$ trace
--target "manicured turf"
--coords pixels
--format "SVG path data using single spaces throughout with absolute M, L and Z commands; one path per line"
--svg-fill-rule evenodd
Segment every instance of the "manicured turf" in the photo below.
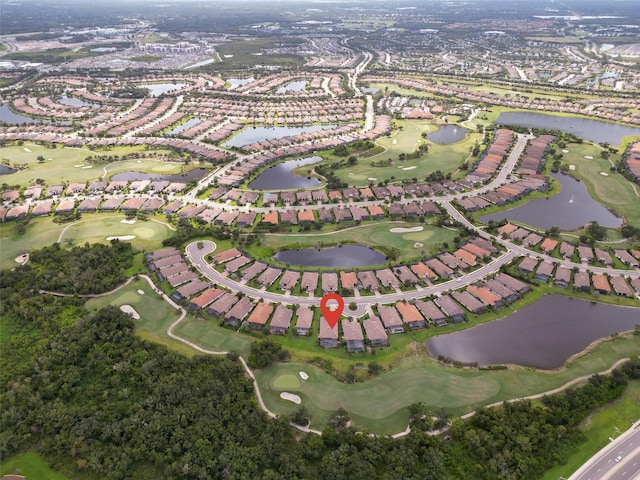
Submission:
M 120 171 L 137 171 L 151 173 L 181 173 L 183 168 L 193 168 L 197 165 L 186 167 L 178 163 L 169 165 L 163 160 L 151 156 L 171 153 L 167 151 L 160 151 L 146 152 L 142 146 L 132 147 L 119 147 L 109 150 L 94 151 L 84 148 L 61 147 L 54 149 L 31 143 L 26 142 L 20 146 L 0 147 L 0 158 L 9 160 L 13 164 L 27 164 L 28 168 L 9 175 L 3 176 L 3 181 L 11 185 L 27 186 L 39 179 L 43 179 L 49 184 L 58 184 L 64 182 L 85 182 L 100 179 L 104 173 L 103 169 L 108 163 L 91 165 L 84 160 L 92 156 L 120 156 L 138 152 L 144 157 L 139 160 L 124 161 L 110 164 L 107 168 L 108 177 Z M 37 160 L 38 156 L 44 156 L 45 160 L 42 164 Z
M 280 375 L 274 378 L 271 386 L 275 389 L 284 390 L 289 389 L 296 390 L 301 387 L 301 381 L 297 375 L 292 373 L 290 374 L 286 374 Z
M 363 383 L 351 384 L 340 383 L 335 378 L 314 365 L 306 364 L 279 364 L 255 372 L 265 403 L 274 413 L 289 414 L 297 408 L 279 398 L 280 392 L 286 389 L 274 387 L 274 379 L 284 375 L 294 375 L 302 369 L 310 376 L 309 381 L 302 381 L 300 389 L 295 390 L 311 413 L 313 428 L 322 428 L 331 414 L 340 407 L 345 408 L 351 415 L 356 427 L 382 434 L 390 434 L 405 430 L 408 418 L 407 408 L 411 403 L 422 402 L 435 410 L 444 408 L 454 415 L 460 415 L 494 402 L 543 392 L 558 387 L 579 376 L 604 370 L 620 358 L 636 354 L 640 348 L 640 337 L 605 343 L 593 352 L 575 361 L 566 369 L 556 372 L 546 372 L 523 368 L 507 370 L 482 371 L 457 369 L 443 366 L 428 358 L 417 356 L 403 359 L 390 371 Z M 362 368 L 366 369 L 365 363 L 376 357 L 363 357 Z
M 33 452 L 23 453 L 7 460 L 3 460 L 0 466 L 0 476 L 8 475 L 19 470 L 19 474 L 24 476 L 29 480 L 67 480 L 67 477 L 51 469 L 42 459 L 39 455 Z
M 16 266 L 15 259 L 21 253 L 53 244 L 59 239 L 64 246 L 68 243 L 81 244 L 85 242 L 96 243 L 107 243 L 107 237 L 129 235 L 134 235 L 135 239 L 129 240 L 136 249 L 149 251 L 160 247 L 162 240 L 170 236 L 173 232 L 164 224 L 150 220 L 144 221 L 137 220 L 135 224 L 125 224 L 120 221 L 126 218 L 123 214 L 113 213 L 101 213 L 99 214 L 84 214 L 79 221 L 63 224 L 57 224 L 53 222 L 53 217 L 46 217 L 34 219 L 23 235 L 17 235 L 14 222 L 0 225 L 0 268 L 11 268 Z M 164 222 L 166 218 L 159 216 L 157 220 Z
M 402 222 L 385 222 L 371 224 L 320 235 L 318 233 L 281 235 L 265 235 L 262 240 L 261 245 L 275 250 L 287 247 L 299 248 L 300 246 L 325 245 L 333 245 L 343 242 L 363 243 L 372 247 L 393 247 L 399 249 L 401 262 L 424 256 L 434 249 L 438 249 L 443 242 L 451 242 L 458 232 L 423 224 Z M 389 230 L 395 228 L 410 228 L 422 225 L 423 230 L 419 232 L 394 233 Z M 417 241 L 425 246 L 418 248 L 413 247 Z
M 629 383 L 622 397 L 618 400 L 600 409 L 588 417 L 583 423 L 581 428 L 587 439 L 586 443 L 581 444 L 577 452 L 571 455 L 567 463 L 548 471 L 542 480 L 556 480 L 561 477 L 567 478 L 592 456 L 609 443 L 609 437 L 617 437 L 619 433 L 625 431 L 631 424 L 640 419 L 640 381 L 635 380 Z

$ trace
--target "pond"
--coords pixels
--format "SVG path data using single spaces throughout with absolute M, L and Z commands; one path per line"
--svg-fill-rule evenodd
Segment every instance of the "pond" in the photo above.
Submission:
M 277 89 L 275 94 L 282 94 L 290 92 L 298 92 L 305 91 L 306 89 L 307 82 L 303 80 L 299 81 L 295 81 Z
M 172 182 L 179 182 L 186 183 L 198 181 L 206 176 L 211 171 L 206 168 L 196 168 L 184 174 L 164 174 L 135 172 L 121 172 L 116 174 L 111 177 L 111 181 L 128 181 L 151 180 L 164 180 Z
M 15 173 L 17 170 L 2 164 L 0 164 L 0 175 L 6 175 Z
M 542 229 L 547 229 L 555 225 L 563 230 L 575 230 L 593 221 L 597 221 L 600 225 L 610 228 L 619 228 L 622 224 L 622 219 L 618 218 L 600 203 L 591 198 L 584 184 L 568 175 L 557 173 L 552 175 L 561 185 L 561 192 L 549 198 L 541 198 L 533 199 L 518 207 L 508 210 L 479 217 L 480 222 L 486 223 L 490 220 L 498 221 L 504 219 L 518 221 Z
M 67 121 L 56 121 L 56 122 L 46 119 L 34 118 L 13 112 L 10 108 L 8 104 L 2 104 L 0 107 L 0 121 L 4 122 L 11 125 L 32 124 L 49 124 L 62 126 L 65 125 L 71 125 L 71 122 Z
M 619 332 L 633 330 L 636 324 L 640 323 L 640 309 L 615 306 L 591 302 L 562 295 L 549 295 L 502 319 L 454 333 L 436 336 L 427 340 L 426 345 L 430 353 L 435 357 L 441 356 L 465 363 L 477 363 L 481 365 L 515 364 L 546 369 L 553 369 L 562 366 L 570 356 L 583 351 L 593 342 Z
M 248 77 L 246 78 L 230 78 L 226 80 L 230 85 L 228 89 L 228 90 L 232 90 L 239 87 L 240 86 L 251 83 L 251 82 L 255 81 L 255 77 Z
M 298 266 L 321 267 L 333 267 L 346 268 L 364 266 L 380 265 L 386 263 L 386 256 L 379 252 L 367 246 L 361 245 L 345 245 L 337 247 L 320 249 L 312 248 L 284 250 L 278 252 L 274 255 L 274 259 L 285 264 Z
M 269 190 L 288 189 L 307 188 L 316 187 L 322 184 L 321 180 L 315 177 L 308 177 L 296 175 L 291 172 L 296 168 L 320 162 L 322 158 L 318 156 L 313 156 L 284 162 L 271 166 L 266 169 L 251 182 L 248 184 L 249 188 L 256 190 Z
M 190 119 L 171 130 L 166 133 L 169 135 L 176 135 L 181 133 L 188 129 L 193 127 L 201 123 L 204 120 L 198 117 L 195 117 Z
M 503 112 L 494 123 L 506 126 L 520 126 L 532 128 L 541 128 L 561 131 L 573 134 L 581 138 L 597 143 L 601 143 L 605 142 L 611 145 L 619 145 L 623 142 L 623 137 L 633 135 L 640 135 L 640 128 L 631 127 L 597 120 L 577 117 L 565 117 L 541 113 L 525 112 Z
M 95 108 L 100 106 L 94 103 L 87 102 L 77 98 L 72 97 L 63 96 L 59 98 L 58 97 L 57 102 L 64 105 L 75 107 L 88 107 Z
M 468 132 L 468 130 L 462 127 L 455 125 L 448 124 L 444 125 L 440 125 L 439 129 L 436 132 L 430 133 L 427 136 L 430 140 L 436 143 L 444 145 L 449 144 L 455 143 L 462 140 Z
M 174 92 L 183 88 L 189 84 L 183 83 L 155 83 L 153 84 L 138 84 L 137 86 L 140 88 L 148 89 L 150 93 L 148 94 L 152 97 L 157 97 L 163 94 Z
M 336 124 L 329 124 L 325 125 L 316 125 L 300 127 L 258 127 L 248 128 L 243 130 L 223 144 L 226 147 L 239 147 L 268 140 L 272 140 L 304 133 L 308 133 L 323 130 L 336 128 Z

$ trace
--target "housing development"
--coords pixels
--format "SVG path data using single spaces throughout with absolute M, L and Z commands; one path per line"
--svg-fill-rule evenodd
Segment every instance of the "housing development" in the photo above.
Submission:
M 282 2 L 275 10 L 260 2 L 101 2 L 91 7 L 68 0 L 50 0 L 37 7 L 27 2 L 7 3 L 0 21 L 0 255 L 3 320 L 2 431 L 13 434 L 0 451 L 6 465 L 0 472 L 38 478 L 33 465 L 52 466 L 67 478 L 272 478 L 323 478 L 312 455 L 287 474 L 280 463 L 250 465 L 224 454 L 189 471 L 186 447 L 167 469 L 149 466 L 140 449 L 111 469 L 87 447 L 37 447 L 40 421 L 28 416 L 28 388 L 40 374 L 49 343 L 83 325 L 83 315 L 123 315 L 138 338 L 179 355 L 192 369 L 192 356 L 229 361 L 249 393 L 236 395 L 267 422 L 281 421 L 302 438 L 368 433 L 394 449 L 420 434 L 435 456 L 407 469 L 370 460 L 373 478 L 451 478 L 632 478 L 640 472 L 639 426 L 640 387 L 635 365 L 640 345 L 640 8 L 629 0 L 608 8 L 596 2 L 463 2 Z M 551 413 L 556 397 L 598 384 L 594 376 L 625 380 L 626 390 L 612 385 L 623 409 L 604 393 L 584 414 L 599 407 L 618 424 L 594 428 L 578 418 L 558 423 L 556 439 L 524 457 L 539 459 L 528 467 L 510 443 L 485 453 L 473 447 L 485 411 L 499 411 L 515 422 L 511 401 Z M 55 394 L 64 402 L 95 402 L 91 369 Z M 155 360 L 139 365 L 130 359 L 112 362 L 113 372 L 152 370 L 160 387 L 166 381 Z M 136 425 L 139 415 L 125 416 L 102 427 L 101 449 L 118 437 L 116 423 Z M 335 324 L 321 307 L 322 297 L 335 292 L 345 303 Z M 78 420 L 60 420 L 71 446 L 98 433 L 83 434 Z M 451 466 L 467 448 L 479 457 L 467 465 Z M 51 326 L 37 324 L 32 312 L 51 310 Z M 81 369 L 102 357 L 89 353 L 74 360 Z M 352 441 L 351 460 L 364 458 Z M 16 436 L 29 425 L 33 440 Z M 69 394 L 83 385 L 87 393 Z

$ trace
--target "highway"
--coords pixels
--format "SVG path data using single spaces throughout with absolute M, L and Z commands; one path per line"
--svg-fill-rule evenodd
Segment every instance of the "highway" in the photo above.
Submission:
M 631 428 L 624 432 L 592 457 L 575 472 L 568 480 L 635 480 L 640 479 L 640 421 L 638 421 Z M 617 463 L 615 459 L 621 457 Z

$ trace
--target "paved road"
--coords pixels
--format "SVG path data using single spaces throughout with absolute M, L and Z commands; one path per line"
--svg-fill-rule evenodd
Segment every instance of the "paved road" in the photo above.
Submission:
M 632 427 L 606 446 L 592 457 L 571 476 L 568 480 L 630 480 L 640 478 L 640 421 L 638 421 Z M 618 463 L 614 459 L 621 457 Z

